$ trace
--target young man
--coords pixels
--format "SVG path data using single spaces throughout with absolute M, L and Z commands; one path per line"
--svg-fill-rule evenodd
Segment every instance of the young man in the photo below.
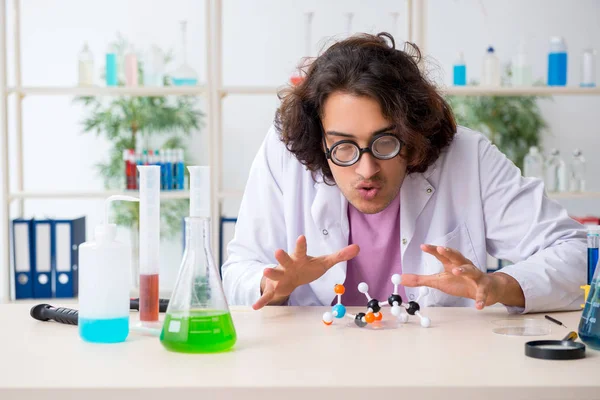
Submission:
M 583 300 L 579 287 L 585 280 L 586 237 L 582 226 L 570 218 L 560 205 L 546 197 L 542 181 L 523 178 L 518 168 L 482 135 L 458 126 L 447 103 L 421 73 L 418 66 L 420 55 L 397 50 L 390 34 L 355 36 L 333 45 L 310 65 L 304 82 L 284 93 L 275 121 L 253 163 L 242 202 L 234 238 L 228 247 L 228 258 L 222 269 L 225 292 L 229 303 L 251 305 L 257 310 L 268 304 L 329 305 L 335 300 L 334 284 L 345 283 L 344 305 L 364 305 L 366 297 L 357 290 L 358 282 L 367 282 L 372 298 L 387 298 L 392 288 L 390 277 L 395 273 L 402 274 L 401 296 L 409 301 L 419 296 L 419 285 L 433 288 L 420 302 L 422 306 L 475 306 L 478 310 L 500 302 L 511 312 L 577 309 Z M 515 263 L 494 273 L 486 273 L 486 254 Z

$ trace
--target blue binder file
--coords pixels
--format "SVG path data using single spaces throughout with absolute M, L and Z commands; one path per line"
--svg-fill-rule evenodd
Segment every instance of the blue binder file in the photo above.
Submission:
M 51 298 L 53 293 L 52 286 L 52 260 L 53 256 L 52 251 L 52 243 L 53 239 L 52 228 L 52 220 L 33 220 L 34 244 L 34 251 L 32 252 L 33 268 L 33 298 Z
M 15 299 L 27 299 L 33 297 L 33 257 L 32 253 L 34 248 L 33 237 L 33 224 L 31 219 L 14 219 L 12 226 L 13 248 L 13 264 L 15 284 Z
M 55 297 L 60 298 L 72 298 L 78 296 L 78 253 L 79 245 L 85 242 L 86 238 L 86 220 L 84 216 L 79 218 L 67 220 L 53 220 L 53 252 L 54 256 L 52 266 L 55 291 Z

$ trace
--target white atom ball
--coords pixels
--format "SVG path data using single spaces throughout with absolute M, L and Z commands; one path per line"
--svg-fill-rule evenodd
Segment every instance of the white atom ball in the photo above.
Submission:
M 331 323 L 333 320 L 333 316 L 331 312 L 325 312 L 323 315 L 323 322 L 327 323 Z
M 397 317 L 401 314 L 401 307 L 397 305 L 393 305 L 395 306 L 392 306 L 391 311 L 392 314 Z
M 369 290 L 368 286 L 365 282 L 361 282 L 358 286 L 358 288 L 359 292 L 364 293 L 365 293 Z
M 398 274 L 394 274 L 393 276 L 392 274 L 391 280 L 394 285 L 397 285 L 401 283 L 401 276 Z
M 431 323 L 430 319 L 426 317 L 423 317 L 421 320 L 421 325 L 423 328 L 427 328 L 430 327 Z
M 408 314 L 404 313 L 401 313 L 399 317 L 399 321 L 402 323 L 404 323 L 408 322 Z

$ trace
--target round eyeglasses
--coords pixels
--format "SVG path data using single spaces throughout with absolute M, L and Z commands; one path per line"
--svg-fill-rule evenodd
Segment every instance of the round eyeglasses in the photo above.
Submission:
M 364 148 L 360 148 L 354 141 L 348 140 L 344 140 L 337 142 L 329 149 L 324 138 L 327 159 L 330 159 L 336 165 L 345 167 L 353 165 L 359 160 L 363 153 L 369 152 L 376 158 L 382 160 L 388 160 L 397 156 L 401 150 L 402 144 L 399 138 L 388 133 L 375 136 L 371 141 L 368 147 Z

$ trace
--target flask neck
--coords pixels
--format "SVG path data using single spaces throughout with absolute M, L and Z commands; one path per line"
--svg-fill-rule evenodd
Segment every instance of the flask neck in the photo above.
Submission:
M 186 248 L 193 248 L 204 247 L 205 249 L 210 249 L 210 244 L 211 240 L 210 235 L 210 223 L 211 221 L 209 217 L 188 217 L 185 219 L 186 231 Z

